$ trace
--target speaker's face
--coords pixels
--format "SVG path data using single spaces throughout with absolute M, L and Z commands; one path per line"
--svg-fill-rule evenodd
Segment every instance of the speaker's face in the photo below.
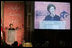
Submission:
M 13 25 L 10 25 L 10 28 L 13 28 Z
M 49 11 L 51 14 L 55 14 L 55 8 L 54 7 L 50 7 Z

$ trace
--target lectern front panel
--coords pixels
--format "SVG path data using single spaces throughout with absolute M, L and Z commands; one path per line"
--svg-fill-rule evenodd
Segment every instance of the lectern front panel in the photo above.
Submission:
M 8 30 L 8 36 L 7 34 L 8 39 L 7 37 L 7 42 L 10 44 L 14 43 L 15 39 L 16 32 L 14 31 L 16 30 Z
M 8 33 L 8 42 L 14 42 L 15 40 L 15 30 L 9 30 Z

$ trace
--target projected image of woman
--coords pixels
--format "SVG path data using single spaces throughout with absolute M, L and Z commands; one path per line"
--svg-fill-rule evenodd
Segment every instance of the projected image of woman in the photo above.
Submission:
M 44 21 L 60 21 L 60 17 L 59 16 L 55 14 L 56 7 L 52 4 L 50 4 L 47 6 L 47 10 L 50 14 L 45 17 Z

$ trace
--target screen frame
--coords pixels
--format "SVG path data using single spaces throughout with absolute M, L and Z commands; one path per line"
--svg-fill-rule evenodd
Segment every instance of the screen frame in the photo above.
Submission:
M 67 1 L 34 1 L 33 5 L 34 3 L 34 9 L 33 7 L 34 11 L 33 10 L 34 14 L 32 15 L 34 15 L 34 19 L 33 23 L 34 31 L 38 30 L 41 31 L 64 31 L 62 32 L 67 31 L 69 32 L 72 28 L 71 27 L 71 2 Z M 61 2 L 66 3 L 70 3 L 70 29 L 35 29 L 35 22 L 34 24 L 35 18 L 35 2 Z

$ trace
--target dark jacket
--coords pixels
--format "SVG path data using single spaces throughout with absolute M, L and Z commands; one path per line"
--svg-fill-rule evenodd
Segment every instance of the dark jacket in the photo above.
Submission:
M 60 21 L 60 17 L 57 15 L 56 15 L 53 17 L 49 15 L 47 15 L 44 20 L 45 21 Z

